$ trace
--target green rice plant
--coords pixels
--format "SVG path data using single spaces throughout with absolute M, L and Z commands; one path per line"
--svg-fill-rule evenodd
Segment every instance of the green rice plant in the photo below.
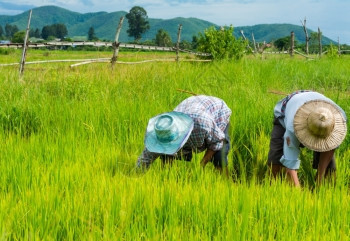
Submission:
M 332 98 L 349 114 L 349 58 L 344 57 L 331 60 L 327 58 L 311 61 L 283 56 L 270 56 L 263 60 L 247 56 L 239 61 L 232 62 L 226 61 L 209 63 L 171 62 L 130 65 L 117 64 L 113 71 L 108 63 L 96 63 L 71 69 L 67 63 L 49 63 L 42 65 L 27 65 L 21 83 L 16 67 L 0 67 L 0 171 L 0 236 L 4 240 L 250 240 L 348 240 L 350 231 L 349 187 L 350 173 L 350 142 L 349 134 L 336 152 L 337 170 L 336 182 L 331 182 L 319 187 L 314 185 L 315 171 L 311 169 L 311 151 L 302 150 L 302 163 L 299 175 L 303 185 L 301 189 L 292 188 L 284 178 L 272 180 L 266 172 L 266 162 L 273 115 L 273 107 L 284 95 L 272 94 L 270 90 L 288 93 L 298 89 L 314 89 Z M 179 161 L 163 166 L 158 159 L 145 174 L 135 171 L 136 160 L 144 147 L 143 142 L 145 131 L 149 118 L 163 112 L 171 111 L 178 103 L 191 95 L 176 90 L 185 90 L 200 94 L 212 95 L 222 98 L 232 110 L 229 134 L 232 142 L 229 157 L 229 169 L 231 176 L 228 180 L 219 175 L 210 163 L 204 170 L 198 165 L 203 153 L 196 154 L 191 162 Z M 44 50 L 29 50 L 28 59 L 65 59 L 110 56 L 108 52 L 52 51 L 49 56 L 43 56 Z M 136 61 L 149 58 L 162 58 L 168 54 L 120 51 L 120 60 Z M 0 63 L 20 59 L 20 51 L 16 51 L 14 57 L 0 56 Z

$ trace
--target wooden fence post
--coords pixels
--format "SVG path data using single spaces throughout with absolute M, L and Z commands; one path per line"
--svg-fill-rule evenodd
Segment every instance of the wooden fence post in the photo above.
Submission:
M 306 16 L 303 23 L 301 20 L 301 23 L 303 27 L 305 35 L 305 50 L 307 56 L 309 53 L 309 43 L 310 37 L 309 39 L 308 34 L 306 26 Z
M 248 42 L 247 44 L 247 48 L 251 51 L 252 51 L 253 55 L 255 56 L 256 51 L 255 53 L 249 44 L 249 41 L 244 34 L 244 31 L 242 30 L 240 30 L 240 32 L 244 40 Z
M 252 38 L 254 46 L 254 51 L 257 52 L 256 43 L 253 32 L 251 35 L 252 35 Z
M 176 60 L 178 63 L 179 59 L 179 49 L 180 39 L 182 27 L 182 24 L 179 24 L 179 26 L 177 36 L 176 51 Z
M 111 60 L 112 69 L 113 69 L 118 57 L 119 49 L 120 42 L 119 44 L 118 40 L 119 42 L 119 37 L 120 33 L 124 18 L 124 16 L 123 15 L 120 19 L 118 27 L 116 33 L 115 38 L 115 42 L 114 40 L 113 45 L 114 51 L 113 56 Z
M 294 33 L 292 30 L 291 34 L 290 45 L 290 56 L 293 57 L 294 53 Z
M 24 41 L 22 56 L 20 64 L 20 68 L 19 71 L 21 77 L 23 74 L 25 62 L 27 48 L 27 44 L 29 32 L 31 18 L 32 12 L 32 10 L 30 10 L 29 14 L 27 27 Z
M 320 28 L 318 28 L 318 35 L 319 49 L 319 57 L 323 56 L 322 55 L 322 40 L 321 42 L 322 38 L 322 34 L 320 30 Z

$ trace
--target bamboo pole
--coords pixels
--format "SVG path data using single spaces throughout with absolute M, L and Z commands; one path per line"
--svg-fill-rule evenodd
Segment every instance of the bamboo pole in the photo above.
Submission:
M 176 60 L 178 63 L 179 59 L 179 49 L 180 39 L 182 27 L 182 24 L 179 24 L 179 26 L 177 36 L 176 51 Z
M 242 30 L 240 30 L 240 32 L 244 40 L 248 42 L 247 44 L 247 48 L 251 50 L 250 51 L 254 54 L 252 55 L 255 55 L 255 53 L 249 44 L 249 41 L 244 34 L 244 31 Z
M 120 19 L 118 27 L 116 33 L 115 37 L 115 41 L 113 43 L 114 51 L 113 56 L 111 60 L 111 65 L 113 70 L 116 60 L 117 62 L 117 59 L 119 51 L 119 44 L 121 44 L 117 41 L 119 41 L 119 37 L 123 22 L 124 18 L 124 16 L 123 15 Z
M 291 40 L 290 45 L 290 56 L 293 57 L 294 55 L 294 35 L 295 37 L 293 30 L 291 33 L 291 37 L 290 42 Z
M 254 47 L 254 51 L 257 52 L 256 43 L 253 32 L 252 35 L 251 33 Z
M 304 19 L 304 22 L 301 21 L 301 23 L 303 27 L 305 35 L 305 50 L 307 56 L 309 53 L 309 43 L 310 37 L 309 39 L 308 34 L 306 26 L 306 16 Z
M 28 21 L 25 37 L 23 46 L 22 57 L 21 59 L 19 73 L 21 77 L 23 74 L 25 62 L 27 48 L 27 44 L 29 32 L 31 18 L 32 14 L 32 10 L 30 10 L 29 13 Z
M 323 56 L 322 55 L 322 34 L 320 30 L 320 28 L 318 28 L 318 35 L 319 49 L 319 57 Z

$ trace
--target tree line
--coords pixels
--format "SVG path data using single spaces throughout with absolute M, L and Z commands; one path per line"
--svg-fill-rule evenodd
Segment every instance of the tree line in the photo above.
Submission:
M 248 52 L 253 50 L 252 45 L 255 47 L 253 43 L 245 38 L 235 38 L 233 31 L 233 26 L 227 26 L 216 29 L 214 26 L 207 29 L 203 32 L 193 36 L 191 42 L 182 39 L 179 48 L 184 49 L 195 50 L 211 54 L 211 58 L 219 59 L 232 58 L 238 59 L 242 57 L 244 53 Z M 139 6 L 133 6 L 125 16 L 128 22 L 128 26 L 127 33 L 129 37 L 133 37 L 135 43 L 140 43 L 143 34 L 147 32 L 150 28 L 147 13 L 145 9 Z M 41 38 L 47 41 L 53 40 L 57 38 L 62 40 L 69 41 L 70 39 L 66 38 L 68 31 L 65 25 L 61 23 L 46 25 L 41 30 L 37 29 L 30 29 L 29 37 Z M 17 43 L 24 42 L 25 31 L 20 31 L 16 25 L 6 24 L 4 28 L 0 25 L 0 39 L 7 39 Z M 154 39 L 144 41 L 143 44 L 164 47 L 171 47 L 175 45 L 172 41 L 169 33 L 163 29 L 159 29 Z M 290 49 L 291 37 L 287 36 L 278 39 L 269 44 L 270 48 L 281 51 Z M 311 33 L 310 40 L 310 53 L 317 53 L 318 49 L 318 37 L 317 33 Z M 87 40 L 92 41 L 99 41 L 94 29 L 91 25 L 87 33 Z M 298 49 L 302 49 L 304 44 L 295 43 Z M 268 45 L 264 44 L 264 48 Z
M 29 37 L 41 38 L 45 40 L 51 40 L 56 38 L 63 39 L 68 33 L 67 29 L 65 25 L 60 23 L 56 23 L 58 24 L 47 25 L 43 27 L 41 31 L 37 28 L 35 29 L 30 29 L 29 33 Z M 23 30 L 20 31 L 17 26 L 17 25 L 6 24 L 4 28 L 0 25 L 0 39 L 7 39 L 12 41 L 13 42 L 23 42 L 24 40 L 25 31 Z

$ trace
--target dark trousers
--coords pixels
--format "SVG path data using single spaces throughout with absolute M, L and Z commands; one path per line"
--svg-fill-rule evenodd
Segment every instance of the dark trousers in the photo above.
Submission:
M 275 118 L 274 119 L 273 124 L 273 128 L 271 134 L 270 145 L 270 149 L 268 155 L 268 164 L 272 164 L 281 165 L 283 164 L 279 161 L 283 155 L 284 135 L 284 134 L 286 130 L 285 129 L 280 123 L 279 119 Z M 313 168 L 317 170 L 318 166 L 320 158 L 320 152 L 313 151 Z M 334 156 L 333 156 L 331 161 L 328 166 L 326 172 L 328 171 L 332 171 L 336 170 L 336 165 Z M 299 147 L 303 147 L 302 145 Z
M 216 152 L 211 160 L 215 167 L 226 167 L 228 164 L 228 155 L 230 148 L 230 138 L 228 133 L 229 131 L 229 123 L 224 130 L 225 138 L 223 142 L 223 146 L 222 149 Z M 168 155 L 161 155 L 160 158 L 164 163 L 168 162 L 175 159 L 176 160 L 192 161 L 192 150 L 184 150 L 184 153 L 187 153 L 174 156 Z M 182 149 L 178 152 L 181 153 Z

